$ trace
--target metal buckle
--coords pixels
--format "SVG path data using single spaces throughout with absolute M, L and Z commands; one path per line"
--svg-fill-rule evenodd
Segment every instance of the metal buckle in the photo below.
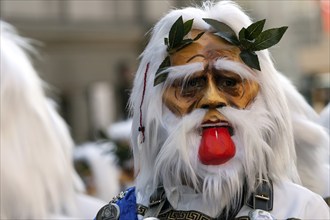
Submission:
M 150 217 L 157 217 L 160 212 L 162 209 L 165 203 L 166 199 L 165 191 L 163 187 L 161 186 L 157 188 L 155 192 L 151 195 L 149 203 L 149 207 L 145 214 L 145 218 Z
M 271 180 L 267 181 L 267 180 L 262 178 L 262 179 L 257 178 L 257 187 L 256 185 L 255 191 L 248 200 L 247 203 L 248 206 L 253 209 L 261 209 L 267 211 L 271 211 L 273 208 L 273 186 Z

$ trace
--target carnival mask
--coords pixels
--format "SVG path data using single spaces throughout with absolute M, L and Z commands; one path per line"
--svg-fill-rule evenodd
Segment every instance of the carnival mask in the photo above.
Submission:
M 176 115 L 181 117 L 199 108 L 208 110 L 201 125 L 202 133 L 202 138 L 199 153 L 200 160 L 203 164 L 210 165 L 216 165 L 225 163 L 235 155 L 235 145 L 231 139 L 232 131 L 230 123 L 217 109 L 223 107 L 228 106 L 240 109 L 246 108 L 255 98 L 259 90 L 259 86 L 255 81 L 246 79 L 239 74 L 235 72 L 235 66 L 239 69 L 244 69 L 244 65 L 239 56 L 240 50 L 238 47 L 229 44 L 225 41 L 209 32 L 206 32 L 195 42 L 170 56 L 170 60 L 173 68 L 178 67 L 182 67 L 200 63 L 202 68 L 198 69 L 187 77 L 177 78 L 166 88 L 163 94 L 163 101 L 168 108 Z M 193 37 L 202 31 L 192 29 L 191 34 Z M 248 67 L 245 71 L 250 71 Z

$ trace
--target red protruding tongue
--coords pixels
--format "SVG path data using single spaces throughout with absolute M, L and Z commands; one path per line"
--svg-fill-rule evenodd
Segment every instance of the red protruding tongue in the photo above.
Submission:
M 199 158 L 202 163 L 206 165 L 217 165 L 222 164 L 234 157 L 236 150 L 227 127 L 211 127 L 203 129 L 202 140 L 199 149 Z

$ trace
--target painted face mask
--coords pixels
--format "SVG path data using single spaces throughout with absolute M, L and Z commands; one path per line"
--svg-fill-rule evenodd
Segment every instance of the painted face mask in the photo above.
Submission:
M 229 121 L 216 109 L 228 106 L 239 109 L 245 109 L 255 98 L 259 90 L 259 86 L 255 81 L 244 78 L 236 71 L 236 67 L 248 71 L 248 67 L 244 65 L 239 56 L 240 50 L 238 47 L 228 44 L 220 38 L 211 33 L 205 32 L 201 38 L 185 48 L 175 53 L 170 56 L 172 67 L 181 67 L 188 66 L 192 64 L 200 63 L 202 68 L 194 72 L 188 76 L 175 78 L 173 82 L 165 90 L 162 97 L 165 104 L 175 115 L 181 117 L 199 108 L 206 109 L 206 114 L 201 125 L 202 135 L 199 151 L 199 158 L 202 163 L 206 165 L 217 165 L 222 164 L 234 157 L 236 150 L 231 137 L 234 132 Z M 191 35 L 196 35 L 201 32 L 197 30 L 192 30 Z

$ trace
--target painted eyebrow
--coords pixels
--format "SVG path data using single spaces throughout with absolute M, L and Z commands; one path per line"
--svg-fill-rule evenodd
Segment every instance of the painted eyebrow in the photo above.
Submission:
M 201 54 L 196 54 L 198 55 L 195 55 L 188 59 L 186 62 L 187 63 L 198 57 L 206 58 L 205 57 L 205 56 Z
M 204 64 L 201 62 L 197 62 L 195 63 L 189 64 L 177 66 L 173 66 L 166 69 L 166 72 L 168 72 L 168 79 L 174 79 L 183 78 L 187 76 L 191 75 L 197 72 L 204 70 Z
M 204 70 L 204 64 L 201 62 L 195 62 L 197 63 L 187 64 L 183 65 L 175 66 L 170 67 L 163 71 L 168 73 L 168 76 L 165 82 L 165 86 L 171 85 L 176 79 L 183 79 L 184 81 L 189 78 L 195 73 Z
M 229 60 L 225 58 L 221 58 L 217 60 L 216 60 L 214 64 L 214 68 L 218 70 L 222 70 L 229 71 L 235 73 L 241 77 L 243 79 L 248 79 L 256 81 L 258 81 L 256 75 L 255 77 L 255 72 L 245 65 L 241 63 Z

